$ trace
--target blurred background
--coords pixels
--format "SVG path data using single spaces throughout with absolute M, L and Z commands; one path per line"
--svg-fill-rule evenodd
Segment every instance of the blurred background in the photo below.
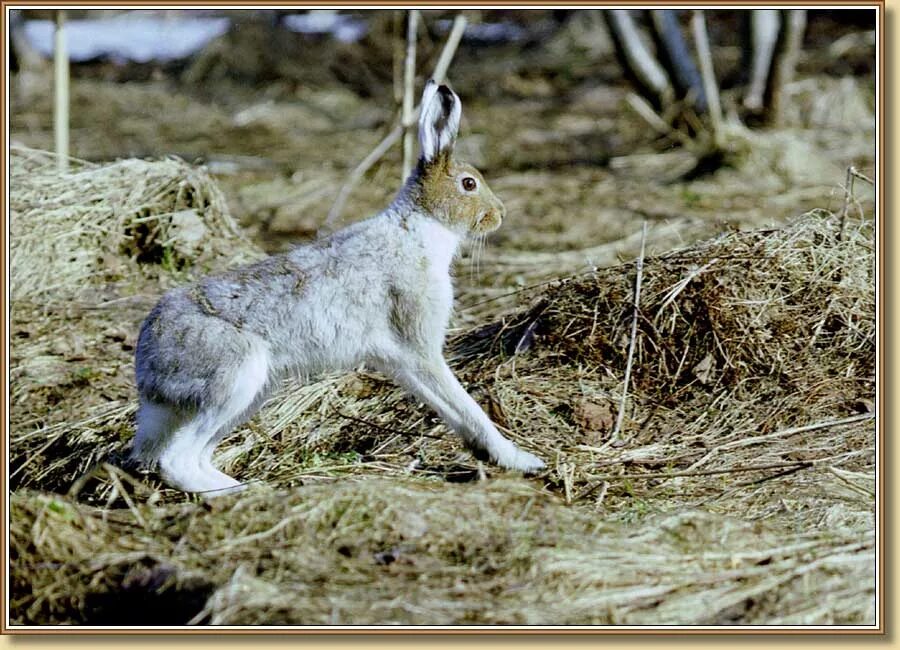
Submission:
M 696 103 L 671 71 L 673 96 L 653 92 L 629 66 L 630 53 L 604 10 L 503 10 L 421 11 L 418 22 L 414 96 L 416 100 L 443 47 L 454 18 L 462 14 L 468 22 L 446 77 L 464 101 L 459 155 L 478 165 L 509 209 L 509 217 L 488 248 L 519 251 L 576 249 L 624 240 L 601 265 L 636 251 L 635 233 L 644 219 L 668 225 L 651 235 L 651 247 L 664 248 L 726 228 L 776 222 L 814 207 L 836 207 L 847 165 L 872 173 L 875 150 L 875 11 L 863 10 L 806 11 L 790 75 L 779 84 L 776 110 L 753 97 L 754 56 L 763 57 L 763 84 L 778 66 L 778 25 L 766 35 L 764 21 L 754 22 L 752 15 L 778 12 L 715 10 L 704 13 L 724 122 L 747 129 L 732 128 L 711 147 L 689 11 L 622 12 L 648 52 L 669 71 L 655 14 L 667 14 L 688 53 L 670 47 L 693 74 Z M 270 251 L 316 234 L 350 172 L 397 123 L 402 100 L 408 11 L 320 11 L 72 10 L 67 13 L 67 38 L 71 67 L 70 155 L 91 161 L 175 155 L 207 165 L 225 191 L 232 214 Z M 53 149 L 52 66 L 54 11 L 12 12 L 11 143 Z M 384 206 L 399 186 L 401 148 L 395 145 L 348 194 L 339 222 L 362 218 Z

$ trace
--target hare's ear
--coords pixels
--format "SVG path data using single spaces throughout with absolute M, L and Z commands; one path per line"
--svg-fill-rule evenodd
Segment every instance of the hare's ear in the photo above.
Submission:
M 433 80 L 429 80 L 426 85 L 422 97 L 419 124 L 419 137 L 422 153 L 422 158 L 427 164 L 442 154 L 449 154 L 452 150 L 458 133 L 461 111 L 461 104 L 457 95 L 446 85 L 437 85 Z

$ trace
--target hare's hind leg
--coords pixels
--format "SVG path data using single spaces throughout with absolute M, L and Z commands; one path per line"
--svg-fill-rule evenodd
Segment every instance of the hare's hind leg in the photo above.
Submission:
M 202 428 L 206 419 L 204 415 L 168 404 L 142 399 L 137 416 L 137 431 L 132 452 L 132 459 L 142 464 L 156 466 L 166 483 L 183 490 L 191 492 L 204 491 L 208 486 L 208 482 L 199 464 L 199 450 L 196 446 L 198 433 Z
M 138 430 L 132 456 L 144 462 L 156 463 L 163 478 L 169 485 L 188 492 L 200 492 L 209 497 L 228 493 L 244 488 L 242 484 L 213 467 L 211 459 L 215 447 L 243 416 L 249 416 L 253 411 L 251 407 L 259 403 L 258 397 L 268 382 L 269 364 L 268 354 L 262 346 L 253 346 L 244 360 L 224 382 L 225 390 L 221 391 L 215 401 L 209 400 L 198 408 L 186 412 L 173 406 L 143 401 L 138 416 Z
M 208 411 L 200 411 L 188 416 L 174 430 L 159 455 L 158 463 L 159 471 L 167 484 L 187 492 L 205 492 L 220 487 L 218 483 L 211 480 L 200 461 L 203 433 L 208 428 L 210 420 L 215 420 L 215 414 Z
M 202 493 L 207 497 L 217 496 L 242 489 L 244 485 L 213 467 L 210 460 L 212 449 L 207 450 L 209 440 L 233 420 L 232 405 L 226 404 L 217 407 L 208 407 L 196 413 L 180 425 L 173 433 L 166 446 L 159 455 L 159 470 L 165 481 L 174 487 L 189 492 Z
M 251 347 L 251 351 L 233 376 L 228 398 L 222 407 L 211 414 L 198 441 L 199 447 L 198 462 L 202 472 L 213 487 L 207 489 L 215 492 L 209 496 L 233 492 L 244 488 L 245 486 L 214 467 L 212 463 L 212 457 L 216 447 L 236 426 L 254 414 L 261 404 L 266 393 L 265 389 L 269 382 L 270 370 L 270 357 L 262 342 L 258 342 Z
M 136 419 L 136 433 L 131 452 L 131 460 L 142 465 L 155 465 L 158 461 L 160 453 L 167 445 L 172 433 L 184 418 L 176 407 L 152 401 L 141 397 Z

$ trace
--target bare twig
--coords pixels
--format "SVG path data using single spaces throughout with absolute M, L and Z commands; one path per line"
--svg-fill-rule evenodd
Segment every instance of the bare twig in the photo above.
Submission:
M 384 433 L 415 438 L 429 438 L 439 440 L 443 439 L 442 436 L 433 435 L 419 432 L 409 431 L 397 428 L 386 427 L 372 421 L 347 414 L 335 408 L 334 413 L 344 419 L 373 428 Z
M 875 185 L 874 181 L 851 165 L 847 168 L 845 185 L 844 190 L 844 200 L 840 218 L 839 241 L 843 239 L 846 219 L 849 211 L 849 207 L 854 198 L 854 179 L 859 179 L 873 186 Z
M 706 476 L 773 469 L 782 469 L 796 467 L 804 468 L 822 464 L 833 457 L 825 458 L 772 464 L 747 466 L 717 470 L 699 470 L 689 469 L 682 472 L 668 472 L 633 474 L 614 474 L 591 477 L 594 481 L 582 490 L 573 500 L 576 501 L 590 494 L 598 488 L 603 482 L 618 479 L 665 479 L 682 477 Z M 851 424 L 874 418 L 876 414 L 868 413 L 835 420 L 830 420 L 782 430 L 773 433 L 741 440 L 718 447 L 714 451 L 723 450 L 752 444 L 763 441 L 826 428 Z M 694 462 L 693 468 L 699 464 Z
M 605 482 L 617 480 L 631 480 L 640 479 L 645 480 L 660 479 L 664 480 L 685 477 L 697 477 L 721 475 L 790 468 L 795 471 L 815 466 L 814 461 L 795 461 L 793 462 L 754 465 L 728 468 L 716 470 L 710 470 L 675 472 L 666 472 L 635 474 L 613 474 L 595 477 L 595 481 L 580 492 L 573 500 L 577 501 L 590 494 Z
M 393 12 L 393 19 L 392 34 L 396 36 L 393 40 L 392 67 L 393 79 L 393 94 L 395 102 L 399 105 L 403 100 L 403 71 L 405 52 L 402 30 L 404 13 L 401 9 Z
M 344 184 L 341 188 L 335 201 L 327 216 L 324 227 L 329 227 L 338 218 L 351 191 L 368 170 L 400 139 L 403 131 L 401 126 L 397 126 L 352 170 Z
M 742 488 L 756 485 L 776 479 L 791 475 L 808 468 L 812 466 L 811 462 L 804 464 L 800 464 L 760 478 L 741 482 L 735 485 L 734 488 Z
M 807 22 L 807 10 L 803 9 L 781 10 L 783 27 L 774 56 L 774 60 L 771 67 L 772 71 L 769 77 L 767 91 L 769 107 L 768 111 L 770 121 L 780 125 L 784 118 L 784 88 L 793 81 L 797 64 L 802 48 L 802 44 Z
M 677 11 L 669 9 L 653 9 L 648 12 L 658 56 L 665 67 L 677 91 L 678 97 L 683 99 L 699 112 L 704 112 L 708 109 L 701 76 L 683 36 Z
M 17 61 L 20 70 L 41 71 L 45 69 L 45 60 L 24 34 L 24 25 L 25 21 L 21 10 L 11 10 L 8 18 L 10 41 L 10 49 Z
M 786 437 L 800 433 L 804 433 L 817 430 L 839 426 L 847 425 L 875 418 L 875 413 L 866 413 L 835 420 L 830 420 L 781 430 L 768 434 L 746 438 L 729 443 L 724 444 L 716 448 L 718 450 L 723 450 L 747 446 L 772 439 Z
M 847 168 L 844 192 L 844 200 L 840 218 L 840 225 L 838 237 L 839 241 L 843 239 L 846 219 L 851 201 L 853 196 L 853 191 L 854 179 L 856 176 L 856 168 L 852 165 Z
M 64 172 L 68 170 L 69 140 L 69 68 L 68 53 L 66 41 L 66 10 L 57 10 L 56 15 L 56 22 L 54 44 L 54 78 L 55 82 L 54 105 L 54 123 L 55 145 L 59 171 Z
M 134 502 L 129 495 L 127 490 L 119 478 L 120 470 L 116 467 L 105 462 L 102 467 L 105 469 L 114 488 L 122 498 L 140 526 L 146 529 L 146 522 L 142 516 L 140 510 L 136 507 Z
M 703 10 L 694 10 L 692 16 L 692 29 L 707 101 L 713 140 L 716 147 L 721 147 L 721 131 L 722 115 L 718 87 L 715 76 L 706 26 L 705 17 Z
M 411 127 L 410 117 L 413 111 L 416 56 L 416 42 L 419 12 L 413 8 L 408 13 L 406 52 L 403 85 L 402 122 L 404 130 L 403 145 L 403 158 L 401 174 L 401 182 L 405 181 L 412 168 L 412 161 L 414 154 L 414 133 Z
M 852 167 L 852 175 L 857 178 L 873 186 L 875 185 L 875 181 L 855 168 L 856 167 Z
M 701 267 L 693 269 L 669 290 L 657 312 L 653 322 L 656 325 L 662 314 L 675 300 L 680 294 L 692 281 L 703 273 L 709 270 L 712 266 L 720 261 L 718 257 L 714 257 Z
M 749 84 L 743 100 L 744 107 L 752 111 L 761 111 L 764 106 L 764 96 L 768 77 L 778 38 L 781 20 L 778 9 L 753 10 L 750 15 L 752 39 L 752 58 Z
M 657 114 L 649 103 L 642 97 L 634 93 L 630 92 L 626 95 L 626 103 L 652 128 L 658 133 L 662 135 L 669 135 L 677 132 L 661 117 Z
M 640 297 L 643 273 L 647 227 L 647 222 L 644 220 L 642 228 L 641 246 L 637 264 L 637 269 L 634 295 L 633 316 L 622 395 L 615 427 L 610 440 L 616 440 L 620 435 L 624 418 L 636 339 L 637 335 L 637 325 L 639 314 Z
M 875 491 L 866 488 L 849 479 L 854 474 L 853 473 L 838 469 L 832 466 L 826 466 L 824 469 L 837 478 L 843 484 L 855 492 L 863 496 L 874 498 L 876 495 Z M 874 479 L 874 475 L 873 473 L 872 479 Z
M 643 85 L 652 92 L 662 105 L 668 104 L 672 99 L 674 92 L 666 72 L 653 55 L 646 47 L 641 39 L 636 26 L 629 10 L 606 10 L 606 15 L 611 34 L 620 44 L 619 49 L 623 55 L 627 66 Z
M 352 170 L 339 192 L 337 197 L 328 214 L 322 228 L 327 230 L 339 217 L 351 191 L 363 176 L 402 136 L 404 125 L 402 119 L 400 124 L 390 131 L 385 137 L 356 168 Z M 435 68 L 431 78 L 438 83 L 443 82 L 446 73 L 466 26 L 466 19 L 462 16 L 457 16 Z M 413 124 L 418 118 L 420 107 L 416 108 L 409 117 L 409 125 Z
M 436 64 L 432 77 L 436 83 L 441 83 L 444 79 L 454 56 L 467 24 L 467 19 L 461 15 L 457 15 L 454 20 L 451 30 L 443 49 Z M 413 117 L 413 122 L 416 118 L 417 117 Z

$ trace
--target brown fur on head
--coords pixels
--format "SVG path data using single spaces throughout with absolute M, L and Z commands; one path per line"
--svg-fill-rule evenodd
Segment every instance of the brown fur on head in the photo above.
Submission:
M 461 105 L 458 97 L 445 85 L 438 86 L 432 81 L 428 81 L 423 94 L 419 124 L 419 136 L 422 154 L 409 186 L 418 204 L 445 225 L 455 230 L 477 233 L 488 233 L 499 227 L 505 214 L 504 206 L 488 187 L 480 173 L 471 165 L 453 159 L 452 154 L 458 130 L 461 112 Z
M 445 156 L 429 163 L 420 162 L 415 174 L 414 185 L 417 196 L 417 203 L 442 223 L 452 229 L 475 233 L 490 233 L 500 226 L 505 215 L 505 207 L 488 186 L 480 172 L 471 165 Z

